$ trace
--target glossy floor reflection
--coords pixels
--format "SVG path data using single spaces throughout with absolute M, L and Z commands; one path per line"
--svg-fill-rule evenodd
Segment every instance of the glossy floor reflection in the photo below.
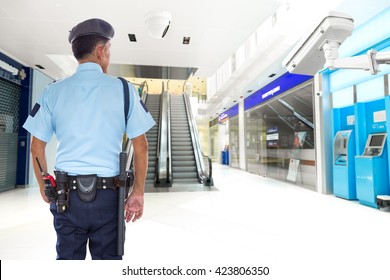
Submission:
M 390 246 L 390 212 L 375 209 L 329 195 L 324 195 L 289 184 L 265 178 L 217 164 L 214 168 L 214 176 L 216 191 L 152 193 L 145 194 L 145 214 L 141 221 L 127 225 L 124 262 L 129 263 L 137 263 L 153 266 L 166 262 L 173 264 L 204 264 L 216 266 L 270 266 L 273 270 L 275 279 L 289 279 L 283 277 L 290 275 L 303 277 L 318 275 L 339 277 L 369 279 L 385 270 L 389 263 L 388 250 Z M 55 235 L 52 225 L 52 219 L 47 205 L 41 202 L 37 187 L 15 190 L 0 194 L 0 260 L 55 260 Z M 317 277 L 311 279 L 328 279 Z

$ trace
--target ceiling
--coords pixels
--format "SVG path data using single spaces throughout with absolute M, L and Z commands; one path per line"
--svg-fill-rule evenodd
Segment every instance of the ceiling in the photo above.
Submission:
M 277 0 L 199 0 L 193 1 L 179 0 L 134 0 L 130 1 L 118 0 L 105 1 L 93 0 L 20 0 L 14 1 L 0 0 L 0 48 L 10 55 L 33 67 L 38 64 L 46 68 L 41 71 L 56 79 L 64 77 L 74 70 L 75 61 L 73 60 L 70 45 L 67 40 L 69 32 L 76 24 L 84 20 L 97 17 L 104 19 L 112 24 L 116 32 L 112 41 L 111 54 L 111 63 L 115 64 L 197 68 L 195 75 L 199 77 L 207 77 L 212 75 L 215 71 L 256 28 L 262 21 L 273 13 L 279 4 Z M 172 19 L 168 33 L 162 41 L 149 36 L 145 27 L 145 15 L 153 11 L 165 10 L 171 13 Z M 191 37 L 189 46 L 182 44 L 184 35 Z M 128 34 L 136 34 L 137 42 L 130 42 Z
M 198 0 L 194 1 L 182 0 L 113 0 L 109 1 L 93 0 L 0 0 L 0 50 L 23 64 L 37 69 L 36 64 L 44 67 L 41 71 L 54 79 L 59 79 L 72 74 L 77 64 L 72 55 L 70 45 L 67 41 L 69 30 L 78 23 L 86 19 L 98 17 L 106 20 L 112 24 L 115 30 L 115 36 L 112 40 L 111 52 L 112 74 L 125 76 L 125 72 L 132 73 L 149 73 L 148 79 L 152 73 L 177 73 L 171 69 L 196 70 L 192 78 L 200 78 L 201 83 L 208 77 L 212 76 L 216 71 L 259 26 L 273 15 L 277 9 L 289 2 L 300 2 L 302 25 L 306 24 L 304 20 L 315 10 L 323 9 L 325 3 L 329 3 L 329 7 L 333 7 L 350 14 L 354 19 L 357 26 L 388 6 L 390 0 L 331 0 L 323 1 L 301 0 Z M 268 75 L 274 73 L 274 80 L 286 71 L 281 66 L 281 59 L 299 37 L 289 41 L 283 40 L 290 35 L 288 30 L 281 34 L 275 35 L 252 60 L 232 77 L 214 98 L 203 105 L 203 110 L 208 118 L 214 116 L 230 106 L 241 96 L 247 95 L 249 90 L 255 91 L 271 81 Z M 171 26 L 165 38 L 160 40 L 148 36 L 143 19 L 149 12 L 163 10 L 170 12 L 172 16 Z M 292 23 L 286 26 L 298 29 L 296 16 L 286 19 Z M 136 34 L 137 42 L 129 42 L 129 33 Z M 183 37 L 191 37 L 189 46 L 182 44 Z M 182 88 L 182 82 L 171 87 Z M 119 73 L 118 69 L 127 69 Z M 170 79 L 175 77 L 163 76 Z

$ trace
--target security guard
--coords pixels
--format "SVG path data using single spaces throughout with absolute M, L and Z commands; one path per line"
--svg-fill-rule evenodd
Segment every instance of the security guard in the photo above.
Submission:
M 134 149 L 134 170 L 135 176 L 133 188 L 125 203 L 125 216 L 126 222 L 138 220 L 142 216 L 144 203 L 144 186 L 148 162 L 146 133 L 155 123 L 133 85 L 128 84 L 130 95 L 129 109 L 126 126 L 124 112 L 124 91 L 122 83 L 118 78 L 106 75 L 110 62 L 110 41 L 114 35 L 114 28 L 107 22 L 100 19 L 90 19 L 76 25 L 70 32 L 69 37 L 73 53 L 79 64 L 77 70 L 72 76 L 48 85 L 33 108 L 23 127 L 32 134 L 31 151 L 35 174 L 37 178 L 43 200 L 49 202 L 44 191 L 44 183 L 36 159 L 40 162 L 43 172 L 47 172 L 45 150 L 46 144 L 55 132 L 58 143 L 55 169 L 65 173 L 71 178 L 85 178 L 82 176 L 93 176 L 94 196 L 88 201 L 79 197 L 79 192 L 70 188 L 69 195 L 69 207 L 65 213 L 58 213 L 54 202 L 49 207 L 54 217 L 54 226 L 57 233 L 57 259 L 86 259 L 86 246 L 88 242 L 92 259 L 122 259 L 117 254 L 117 234 L 118 190 L 115 186 L 115 179 L 119 172 L 118 160 L 124 132 L 132 141 Z

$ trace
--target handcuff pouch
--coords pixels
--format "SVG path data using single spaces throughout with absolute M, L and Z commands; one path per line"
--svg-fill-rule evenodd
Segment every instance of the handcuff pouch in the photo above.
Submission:
M 79 197 L 82 201 L 86 202 L 90 202 L 94 200 L 96 196 L 96 191 L 97 187 L 96 183 L 97 179 L 97 175 L 95 174 L 93 175 L 81 175 L 77 176 L 76 182 L 77 184 L 77 189 Z

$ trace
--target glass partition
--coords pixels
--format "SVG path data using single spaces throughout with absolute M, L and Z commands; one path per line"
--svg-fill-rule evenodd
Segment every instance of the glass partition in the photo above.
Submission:
M 239 168 L 239 159 L 240 161 L 239 154 L 239 123 L 238 116 L 229 119 L 229 144 L 230 162 L 230 166 L 235 168 Z
M 210 128 L 210 156 L 212 160 L 212 161 L 217 162 L 219 161 L 219 157 L 218 140 L 218 124 L 211 127 Z
M 313 83 L 310 81 L 293 89 L 279 97 L 246 112 L 245 116 L 247 133 L 246 137 L 247 153 L 247 161 L 248 171 L 257 174 L 273 178 L 278 180 L 290 182 L 315 190 L 315 161 L 314 138 L 313 109 Z

